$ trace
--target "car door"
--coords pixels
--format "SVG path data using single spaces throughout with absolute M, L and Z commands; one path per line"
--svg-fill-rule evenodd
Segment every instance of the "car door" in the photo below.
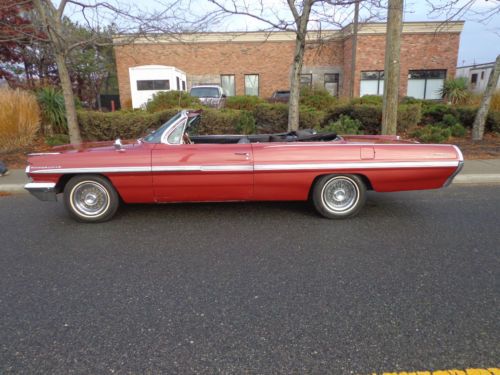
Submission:
M 153 187 L 156 201 L 160 202 L 248 200 L 252 198 L 253 192 L 253 158 L 251 144 L 169 144 L 161 143 L 156 145 L 152 152 Z

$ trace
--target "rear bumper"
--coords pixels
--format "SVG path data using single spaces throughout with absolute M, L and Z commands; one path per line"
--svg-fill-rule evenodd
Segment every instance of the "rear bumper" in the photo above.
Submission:
M 462 169 L 464 165 L 464 161 L 459 161 L 457 168 L 453 174 L 448 178 L 443 186 L 444 187 L 448 187 L 452 183 L 454 178 L 459 174 Z
M 39 199 L 43 201 L 57 201 L 56 183 L 51 182 L 32 182 L 25 185 L 24 188 L 33 195 Z

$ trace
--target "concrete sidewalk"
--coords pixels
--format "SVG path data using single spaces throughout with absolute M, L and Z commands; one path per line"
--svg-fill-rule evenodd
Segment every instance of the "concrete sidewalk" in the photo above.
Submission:
M 454 179 L 453 184 L 479 184 L 500 183 L 500 159 L 489 159 L 487 160 L 466 160 L 464 167 L 459 175 Z M 24 185 L 30 181 L 23 170 L 16 169 L 18 170 L 11 170 L 9 175 L 0 177 L 0 192 L 25 192 Z

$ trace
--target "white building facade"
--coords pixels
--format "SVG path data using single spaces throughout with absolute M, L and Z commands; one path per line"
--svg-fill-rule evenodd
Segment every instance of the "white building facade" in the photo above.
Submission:
M 492 63 L 479 64 L 467 66 L 457 67 L 456 72 L 456 77 L 463 77 L 467 78 L 471 91 L 475 93 L 481 93 L 485 91 L 490 75 L 493 71 L 495 62 L 490 62 Z M 497 83 L 497 90 L 500 90 L 500 79 Z
M 134 108 L 142 108 L 154 94 L 161 91 L 169 91 L 173 90 L 178 91 L 186 91 L 186 73 L 172 66 L 154 65 L 143 65 L 129 68 L 130 86 L 131 90 L 132 106 Z

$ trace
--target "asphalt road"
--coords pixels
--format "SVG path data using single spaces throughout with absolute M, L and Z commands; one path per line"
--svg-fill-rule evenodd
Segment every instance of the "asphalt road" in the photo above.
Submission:
M 479 367 L 494 367 L 500 364 L 499 328 L 500 186 L 467 186 L 434 191 L 369 195 L 367 205 L 358 218 L 342 221 L 323 220 L 305 203 L 195 204 L 123 207 L 112 222 L 101 224 L 79 224 L 68 218 L 61 203 L 41 202 L 30 196 L 0 197 L 0 373 L 89 374 L 134 373 L 268 373 L 367 374 L 384 371 Z

